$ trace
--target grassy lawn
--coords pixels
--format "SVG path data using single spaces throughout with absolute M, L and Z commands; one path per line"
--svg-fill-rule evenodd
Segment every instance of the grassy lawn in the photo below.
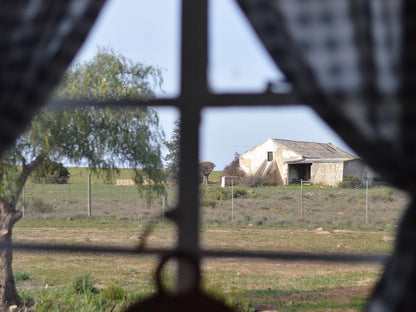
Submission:
M 217 184 L 201 188 L 201 243 L 206 248 L 229 250 L 244 250 L 276 252 L 355 253 L 375 253 L 386 254 L 390 252 L 397 223 L 408 200 L 404 193 L 388 187 L 369 189 L 369 195 L 366 199 L 364 189 L 348 189 L 312 186 L 305 186 L 303 192 L 303 218 L 301 214 L 300 186 L 245 188 L 237 186 L 233 189 L 234 196 L 231 200 L 231 188 L 220 189 Z M 25 189 L 25 217 L 15 225 L 14 238 L 16 242 L 55 244 L 75 244 L 85 246 L 136 246 L 148 223 L 176 204 L 176 188 L 170 185 L 167 200 L 157 199 L 151 204 L 141 199 L 134 186 L 118 186 L 93 175 L 92 196 L 92 218 L 87 218 L 87 169 L 72 167 L 70 185 L 27 185 Z M 381 271 L 381 266 L 376 264 L 274 261 L 263 259 L 229 258 L 209 258 L 202 261 L 203 286 L 206 291 L 243 311 L 251 311 L 256 306 L 264 304 L 277 311 L 361 311 L 367 298 Z M 27 305 L 35 302 L 35 311 L 110 311 L 121 311 L 134 300 L 148 296 L 155 292 L 154 273 L 158 259 L 150 256 L 125 256 L 105 254 L 34 252 L 15 251 L 14 270 L 19 292 Z M 177 229 L 166 220 L 155 224 L 146 241 L 146 247 L 175 247 Z M 129 170 L 122 170 L 119 178 L 129 178 Z M 168 268 L 168 275 L 174 269 Z

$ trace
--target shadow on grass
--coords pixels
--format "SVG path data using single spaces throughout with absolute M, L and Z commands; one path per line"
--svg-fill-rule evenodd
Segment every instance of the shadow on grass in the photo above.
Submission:
M 311 290 L 299 290 L 295 289 L 287 290 L 266 289 L 241 291 L 232 291 L 219 297 L 229 305 L 236 307 L 238 311 L 254 311 L 258 309 L 262 306 L 268 310 L 275 310 L 280 312 L 287 311 L 324 311 L 328 310 L 341 311 L 363 311 L 365 307 L 367 298 L 365 290 L 361 287 L 344 287 L 340 288 L 323 288 Z

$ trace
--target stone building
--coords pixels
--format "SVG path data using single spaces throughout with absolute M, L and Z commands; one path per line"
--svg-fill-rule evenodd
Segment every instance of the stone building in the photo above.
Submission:
M 277 185 L 284 184 L 299 183 L 301 179 L 310 183 L 335 186 L 342 182 L 346 176 L 354 176 L 362 179 L 368 176 L 369 172 L 362 160 L 334 145 L 330 143 L 303 142 L 277 139 L 270 138 L 264 142 L 254 147 L 248 151 L 240 155 L 240 167 L 248 175 L 259 175 L 267 177 L 269 184 Z

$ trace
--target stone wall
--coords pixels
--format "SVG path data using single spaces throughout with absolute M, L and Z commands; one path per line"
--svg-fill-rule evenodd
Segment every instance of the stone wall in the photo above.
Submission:
M 321 184 L 325 185 L 336 186 L 343 181 L 343 162 L 330 162 L 326 163 L 313 163 L 311 167 L 311 183 L 316 184 Z

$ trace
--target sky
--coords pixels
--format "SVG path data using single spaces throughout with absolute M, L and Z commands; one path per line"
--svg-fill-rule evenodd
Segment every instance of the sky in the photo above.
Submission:
M 178 95 L 180 84 L 180 0 L 109 0 L 85 43 L 76 58 L 75 62 L 86 60 L 93 57 L 97 50 L 97 46 L 111 47 L 134 61 L 156 66 L 162 69 L 164 79 L 163 90 L 156 90 L 159 97 L 173 97 Z M 268 108 L 211 108 L 203 110 L 200 132 L 200 161 L 212 161 L 216 166 L 215 170 L 221 170 L 233 160 L 235 153 L 242 153 L 270 138 L 332 143 L 351 152 L 350 148 L 308 107 L 289 107 Z M 263 47 L 242 13 L 232 0 L 211 0 L 209 8 L 209 58 L 208 79 L 212 92 L 263 92 L 268 82 L 275 82 L 281 80 L 283 76 Z M 161 125 L 168 141 L 178 114 L 175 108 L 157 108 Z

